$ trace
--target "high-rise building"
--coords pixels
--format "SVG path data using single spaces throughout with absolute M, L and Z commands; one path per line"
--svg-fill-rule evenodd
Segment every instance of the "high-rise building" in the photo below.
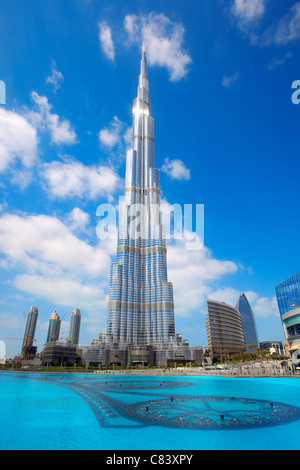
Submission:
M 241 315 L 239 311 L 233 307 L 224 303 L 208 299 L 207 302 L 207 316 L 206 320 L 208 343 L 209 348 L 210 348 L 213 360 L 225 359 L 227 355 L 239 354 L 244 350 L 245 344 Z
M 168 340 L 170 336 L 175 334 L 173 292 L 173 287 L 167 278 L 166 242 L 164 235 L 164 229 L 161 223 L 159 207 L 160 203 L 160 189 L 159 170 L 155 169 L 154 146 L 154 121 L 150 114 L 149 86 L 144 46 L 141 64 L 141 72 L 139 78 L 138 93 L 133 106 L 133 129 L 132 148 L 127 152 L 126 170 L 125 199 L 120 208 L 117 253 L 117 262 L 112 265 L 111 271 L 108 322 L 108 334 L 112 335 L 114 340 L 120 343 L 140 345 L 155 345 L 160 344 Z
M 131 148 L 127 151 L 126 162 L 125 195 L 119 207 L 119 220 L 116 262 L 111 265 L 107 329 L 107 334 L 99 334 L 99 340 L 95 340 L 89 353 L 92 359 L 108 363 L 139 363 L 166 364 L 176 357 L 180 360 L 191 360 L 188 342 L 175 333 L 173 286 L 168 280 L 167 271 L 167 253 L 165 231 L 161 222 L 160 205 L 160 185 L 159 170 L 155 168 L 154 129 L 154 121 L 151 115 L 148 75 L 147 71 L 145 49 L 143 44 L 141 65 L 138 85 L 137 96 L 133 103 L 133 132 Z
M 33 346 L 36 328 L 38 317 L 38 310 L 37 308 L 32 306 L 30 309 L 27 319 L 24 337 L 22 347 L 22 354 L 25 356 L 31 354 L 35 354 L 37 349 L 37 348 Z
M 300 352 L 300 272 L 276 286 L 276 295 L 279 309 L 282 321 L 285 338 L 285 344 L 286 353 L 292 356 L 296 353 L 297 357 Z
M 60 329 L 61 325 L 61 320 L 59 316 L 55 310 L 51 313 L 48 330 L 47 339 L 46 343 L 50 342 L 54 342 L 59 340 Z
M 74 345 L 78 345 L 79 341 L 80 328 L 81 320 L 81 313 L 79 309 L 75 309 L 72 313 L 70 327 L 69 342 Z
M 277 285 L 275 289 L 279 309 L 281 317 L 287 312 L 291 310 L 296 308 L 300 308 L 300 271 L 288 279 Z
M 255 318 L 251 307 L 247 298 L 245 294 L 241 294 L 239 298 L 235 308 L 240 312 L 241 316 L 242 323 L 245 341 L 246 347 L 250 345 L 256 345 L 257 348 L 259 348 L 259 342 L 256 325 Z M 251 350 L 251 348 L 248 349 Z

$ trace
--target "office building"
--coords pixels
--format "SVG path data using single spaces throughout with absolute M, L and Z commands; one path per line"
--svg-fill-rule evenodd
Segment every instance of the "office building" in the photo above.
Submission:
M 233 307 L 224 303 L 208 299 L 207 302 L 207 314 L 206 323 L 207 329 L 208 345 L 212 355 L 213 361 L 219 360 L 224 361 L 228 356 L 241 353 L 245 350 L 245 343 L 241 315 L 239 311 Z
M 73 345 L 78 345 L 79 341 L 80 330 L 81 320 L 81 313 L 79 309 L 75 309 L 72 313 L 70 327 L 69 342 Z
M 60 330 L 61 324 L 61 320 L 59 316 L 56 311 L 53 311 L 50 317 L 50 318 L 46 343 L 51 342 L 58 341 L 59 339 Z
M 241 316 L 242 324 L 244 335 L 245 343 L 246 347 L 256 345 L 257 348 L 259 348 L 259 342 L 256 325 L 255 318 L 251 307 L 247 298 L 245 294 L 241 294 L 239 298 L 235 308 L 240 312 Z M 248 351 L 252 350 L 252 348 L 247 348 Z
M 32 306 L 30 309 L 27 319 L 24 337 L 22 347 L 22 355 L 25 356 L 32 355 L 36 354 L 37 349 L 34 345 L 33 347 L 33 343 L 35 340 L 35 334 L 38 317 L 38 310 L 37 308 Z
M 43 365 L 51 366 L 52 365 L 64 365 L 62 366 L 73 365 L 81 360 L 77 353 L 77 347 L 69 342 L 53 341 L 55 342 L 48 342 L 43 346 L 43 350 L 41 354 L 41 361 Z
M 276 286 L 276 295 L 279 309 L 282 321 L 285 338 L 285 348 L 286 354 L 291 356 L 300 353 L 300 273 L 298 273 Z
M 275 289 L 279 309 L 281 317 L 287 312 L 291 311 L 291 310 L 296 308 L 300 308 L 300 271 L 288 279 L 277 285 Z

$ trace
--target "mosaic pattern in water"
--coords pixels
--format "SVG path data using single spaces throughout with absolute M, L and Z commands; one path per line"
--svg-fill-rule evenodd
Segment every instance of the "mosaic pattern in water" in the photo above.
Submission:
M 184 387 L 192 387 L 194 382 L 183 382 L 158 380 L 120 380 L 112 378 L 97 379 L 86 377 L 73 378 L 66 376 L 48 376 L 41 379 L 67 387 L 80 395 L 89 405 L 93 410 L 101 426 L 110 427 L 142 427 L 152 425 L 178 427 L 190 429 L 224 429 L 242 429 L 277 425 L 300 419 L 300 409 L 296 407 L 282 403 L 247 398 L 180 394 L 176 394 L 176 389 Z

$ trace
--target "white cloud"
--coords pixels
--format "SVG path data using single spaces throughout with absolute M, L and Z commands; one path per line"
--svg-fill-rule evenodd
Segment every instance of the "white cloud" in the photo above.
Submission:
M 235 307 L 237 302 L 240 295 L 240 292 L 233 288 L 229 287 L 223 287 L 209 293 L 209 299 L 214 300 L 219 302 L 223 302 L 234 307 Z
M 265 12 L 265 8 L 266 0 L 234 0 L 232 8 L 234 14 L 237 18 L 243 22 L 252 22 L 262 17 Z
M 280 317 L 279 313 L 277 301 L 276 296 L 272 298 L 262 297 L 258 298 L 254 304 L 253 305 L 253 309 L 254 313 L 257 317 L 266 318 L 275 316 L 276 317 Z
M 176 314 L 183 317 L 193 315 L 197 312 L 200 313 L 201 309 L 205 308 L 205 302 L 207 297 L 213 289 L 211 284 L 225 275 L 234 273 L 239 269 L 234 262 L 226 260 L 218 260 L 213 257 L 211 251 L 204 246 L 201 250 L 191 251 L 185 249 L 185 245 L 183 240 L 178 240 L 168 246 L 168 272 L 169 280 L 174 284 L 174 297 Z
M 99 285 L 90 281 L 86 283 L 71 279 L 64 276 L 47 276 L 22 274 L 17 276 L 14 282 L 15 287 L 36 297 L 45 299 L 52 304 L 57 305 L 80 309 L 84 315 L 88 316 L 89 312 L 93 312 L 104 313 L 107 308 L 107 303 L 102 300 L 104 297 L 103 292 Z
M 44 188 L 51 197 L 58 198 L 75 197 L 93 199 L 103 196 L 107 196 L 112 197 L 119 186 L 120 182 L 120 178 L 113 168 L 106 166 L 86 166 L 76 160 L 69 159 L 61 162 L 55 161 L 43 164 L 40 168 L 40 175 L 44 184 Z
M 19 330 L 21 325 L 22 328 L 24 324 L 23 318 L 21 319 L 18 315 L 11 313 L 1 312 L 0 317 L 0 326 L 3 331 L 8 328 L 14 330 Z
M 232 15 L 240 31 L 248 36 L 252 44 L 257 44 L 259 40 L 259 36 L 257 33 L 257 28 L 261 21 L 265 13 L 267 0 L 234 0 L 231 9 Z
M 115 50 L 114 43 L 112 39 L 111 29 L 110 28 L 106 22 L 100 22 L 98 23 L 99 31 L 99 38 L 102 49 L 105 54 L 110 60 L 114 61 L 115 57 Z
M 89 214 L 77 207 L 75 207 L 68 215 L 66 220 L 68 225 L 72 231 L 78 231 L 85 232 L 90 221 L 90 217 Z
M 283 65 L 286 61 L 292 57 L 294 55 L 290 52 L 288 52 L 281 57 L 275 57 L 269 64 L 267 68 L 269 71 L 273 70 L 278 67 Z
M 118 145 L 126 144 L 127 145 L 131 143 L 132 133 L 132 128 L 128 126 L 123 122 L 119 120 L 117 116 L 114 116 L 113 120 L 109 123 L 107 127 L 105 127 L 99 131 L 98 135 L 100 143 L 110 150 Z
M 23 215 L 3 214 L 0 218 L 0 251 L 4 259 L 13 266 L 18 266 L 22 269 L 31 274 L 41 273 L 45 274 L 60 275 L 65 272 L 69 272 L 71 276 L 79 277 L 84 276 L 96 277 L 105 272 L 110 261 L 110 258 L 105 249 L 98 245 L 94 247 L 76 237 L 72 232 L 69 227 L 57 218 L 44 215 Z
M 147 61 L 150 66 L 155 66 L 166 67 L 169 72 L 171 81 L 177 81 L 186 76 L 192 61 L 190 56 L 183 47 L 185 29 L 182 25 L 171 20 L 163 14 L 155 14 L 153 12 L 147 15 L 126 15 L 124 24 L 126 32 L 128 33 L 129 41 L 136 44 L 141 45 L 142 38 L 146 46 Z
M 237 22 L 238 27 L 245 33 L 248 34 L 253 44 L 259 43 L 264 46 L 277 45 L 285 45 L 289 43 L 300 39 L 300 1 L 298 1 L 293 5 L 285 16 L 281 18 L 279 22 L 269 27 L 260 35 L 256 35 L 257 26 L 264 15 L 266 11 L 266 5 L 268 0 L 234 0 L 231 10 L 233 16 Z M 278 62 L 275 60 L 271 67 L 283 64 L 289 55 Z
M 50 105 L 46 96 L 41 96 L 37 93 L 33 91 L 31 94 L 31 98 L 37 106 L 39 110 L 38 112 L 31 111 L 26 114 L 33 126 L 40 130 L 47 130 L 50 134 L 52 143 L 59 145 L 62 144 L 73 144 L 77 143 L 77 138 L 76 134 L 71 125 L 69 121 L 65 119 L 61 119 L 57 114 L 51 112 L 52 106 Z
M 37 134 L 35 128 L 22 116 L 13 111 L 10 111 L 0 108 L 0 173 L 8 169 L 17 161 L 21 162 L 22 166 L 28 169 L 32 167 L 37 158 L 38 152 L 37 148 L 38 144 Z
M 233 74 L 234 75 L 226 76 L 226 74 L 223 78 L 222 85 L 224 87 L 230 87 L 239 79 L 240 75 L 239 71 L 238 71 Z
M 52 59 L 51 66 L 51 75 L 48 76 L 46 80 L 46 83 L 51 84 L 53 87 L 55 92 L 57 91 L 64 79 L 64 78 L 61 72 L 57 70 L 57 66 L 55 61 L 53 60 Z
M 300 2 L 296 2 L 291 8 L 287 15 L 282 18 L 279 23 L 275 31 L 270 30 L 266 33 L 265 37 L 267 42 L 276 44 L 281 45 L 285 45 L 296 40 L 300 39 Z
M 123 138 L 124 142 L 127 147 L 130 147 L 132 143 L 133 131 L 133 130 L 132 126 L 127 126 L 124 133 L 123 134 Z
M 173 179 L 180 180 L 190 180 L 191 176 L 190 170 L 186 168 L 184 162 L 178 159 L 168 160 L 170 159 L 166 158 L 162 167 L 161 170 L 167 174 Z

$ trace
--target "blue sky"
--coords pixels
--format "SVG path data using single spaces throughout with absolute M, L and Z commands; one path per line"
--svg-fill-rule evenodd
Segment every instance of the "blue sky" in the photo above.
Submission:
M 292 84 L 299 79 L 300 2 L 267 0 L 178 0 L 150 1 L 46 0 L 42 1 L 0 0 L 0 79 L 6 84 L 6 103 L 0 106 L 0 339 L 6 341 L 8 357 L 20 351 L 21 341 L 5 338 L 23 338 L 25 316 L 32 304 L 40 309 L 36 336 L 39 352 L 46 339 L 49 318 L 54 309 L 63 319 L 61 335 L 67 337 L 72 310 L 80 307 L 82 314 L 81 344 L 87 344 L 106 328 L 109 267 L 115 256 L 115 242 L 97 239 L 97 206 L 106 202 L 117 204 L 124 188 L 126 149 L 130 140 L 132 103 L 136 95 L 142 42 L 146 44 L 152 112 L 155 121 L 156 167 L 161 169 L 162 200 L 170 204 L 205 204 L 205 249 L 187 252 L 179 241 L 171 242 L 168 251 L 169 278 L 174 284 L 176 330 L 193 345 L 207 345 L 205 321 L 207 296 L 235 305 L 240 293 L 246 292 L 255 314 L 260 341 L 284 339 L 275 297 L 275 285 L 299 271 L 299 143 L 300 107 L 292 102 Z

